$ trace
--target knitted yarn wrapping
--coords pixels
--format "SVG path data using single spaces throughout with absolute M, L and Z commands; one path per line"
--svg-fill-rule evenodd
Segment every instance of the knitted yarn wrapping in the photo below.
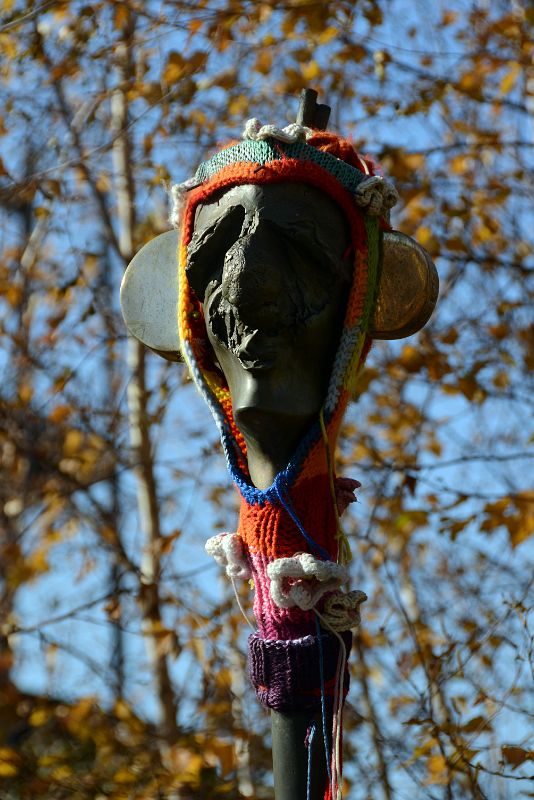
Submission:
M 322 613 L 331 593 L 338 591 L 346 576 L 343 569 L 332 569 L 321 587 L 322 563 L 336 564 L 341 557 L 338 514 L 330 454 L 333 450 L 346 404 L 370 347 L 368 330 L 375 299 L 379 268 L 381 230 L 388 225 L 384 218 L 397 197 L 394 188 L 374 173 L 373 164 L 359 156 L 349 142 L 333 134 L 291 126 L 283 130 L 249 120 L 243 141 L 228 145 L 200 165 L 194 177 L 172 191 L 181 209 L 179 332 L 183 356 L 200 393 L 204 396 L 218 426 L 229 472 L 241 496 L 241 506 L 236 540 L 211 542 L 208 548 L 231 576 L 252 574 L 255 590 L 254 609 L 258 630 L 249 639 L 249 672 L 259 700 L 268 707 L 283 711 L 319 711 L 322 697 L 334 699 L 339 684 L 340 638 L 331 628 L 317 633 L 315 610 Z M 354 255 L 353 274 L 342 331 L 321 415 L 301 441 L 288 465 L 265 491 L 252 486 L 248 471 L 245 441 L 234 420 L 230 393 L 222 372 L 214 365 L 200 302 L 189 285 L 186 277 L 187 247 L 193 235 L 196 207 L 220 191 L 241 184 L 289 182 L 315 185 L 336 202 L 348 222 Z M 281 559 L 298 559 L 300 554 L 309 554 L 307 571 L 277 576 Z M 352 634 L 346 629 L 341 635 L 346 653 L 350 650 Z M 348 691 L 349 677 L 344 665 L 343 695 Z

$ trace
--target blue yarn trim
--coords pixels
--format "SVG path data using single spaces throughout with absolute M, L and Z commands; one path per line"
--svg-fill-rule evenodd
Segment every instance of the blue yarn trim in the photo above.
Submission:
M 233 480 L 243 497 L 249 504 L 262 506 L 267 502 L 278 504 L 280 502 L 279 493 L 280 486 L 286 492 L 292 487 L 299 473 L 303 463 L 311 448 L 321 435 L 320 423 L 317 419 L 311 426 L 308 432 L 300 442 L 286 468 L 277 474 L 271 486 L 263 490 L 257 488 L 248 480 L 239 467 L 236 459 L 227 460 L 228 469 Z
M 271 486 L 263 490 L 254 486 L 239 465 L 240 449 L 220 405 L 209 387 L 205 378 L 196 361 L 191 344 L 187 341 L 182 343 L 182 352 L 197 389 L 207 403 L 218 428 L 229 472 L 233 481 L 248 504 L 262 506 L 267 502 L 285 505 L 280 496 L 280 490 L 285 495 L 292 486 L 310 449 L 321 435 L 320 424 L 318 420 L 313 423 L 308 432 L 301 441 L 287 467 L 277 474 Z M 305 539 L 311 544 L 313 541 L 298 522 Z M 320 546 L 313 543 L 316 549 L 322 552 L 327 559 L 331 558 Z M 288 510 L 294 521 L 298 519 L 294 513 Z M 331 414 L 325 414 L 325 423 L 331 418 Z

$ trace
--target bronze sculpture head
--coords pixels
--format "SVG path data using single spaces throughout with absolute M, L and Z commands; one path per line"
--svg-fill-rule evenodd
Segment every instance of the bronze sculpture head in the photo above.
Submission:
M 255 485 L 266 489 L 278 471 L 286 465 L 301 437 L 317 415 L 325 397 L 329 377 L 342 326 L 351 277 L 352 257 L 348 227 L 340 209 L 314 186 L 286 182 L 269 185 L 239 185 L 197 207 L 193 237 L 188 247 L 187 277 L 203 307 L 208 337 L 216 358 L 228 382 L 236 424 L 246 439 L 250 474 Z

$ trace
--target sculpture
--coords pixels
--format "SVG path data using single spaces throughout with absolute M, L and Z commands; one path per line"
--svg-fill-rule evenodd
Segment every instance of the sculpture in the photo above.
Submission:
M 388 215 L 397 198 L 394 188 L 342 138 L 316 130 L 326 113 L 309 91 L 302 100 L 299 122 L 282 130 L 250 120 L 240 143 L 229 145 L 200 166 L 194 178 L 175 188 L 175 222 L 181 225 L 178 275 L 175 264 L 176 237 L 170 232 L 144 247 L 127 270 L 122 290 L 123 313 L 129 330 L 154 350 L 176 359 L 179 350 L 218 424 L 230 474 L 242 497 L 238 532 L 212 537 L 206 546 L 232 579 L 254 577 L 254 611 L 259 630 L 249 638 L 249 669 L 258 700 L 273 711 L 273 750 L 276 800 L 340 797 L 341 760 L 340 756 L 341 712 L 349 681 L 347 658 L 364 593 L 344 591 L 351 552 L 338 520 L 358 482 L 335 477 L 333 454 L 339 426 L 357 376 L 364 363 L 372 338 L 397 338 L 419 329 L 428 320 L 437 296 L 437 277 L 429 257 L 413 240 L 389 230 Z M 318 764 L 321 739 L 327 756 Z

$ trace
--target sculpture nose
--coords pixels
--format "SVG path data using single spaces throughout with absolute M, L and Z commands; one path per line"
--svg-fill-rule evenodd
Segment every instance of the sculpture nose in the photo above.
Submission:
M 225 256 L 222 280 L 222 289 L 223 297 L 240 312 L 241 317 L 244 313 L 248 316 L 262 313 L 262 310 L 280 300 L 284 293 L 284 282 L 283 275 L 286 257 L 278 239 L 268 230 L 268 226 L 260 221 L 252 232 L 245 233 L 234 243 Z

